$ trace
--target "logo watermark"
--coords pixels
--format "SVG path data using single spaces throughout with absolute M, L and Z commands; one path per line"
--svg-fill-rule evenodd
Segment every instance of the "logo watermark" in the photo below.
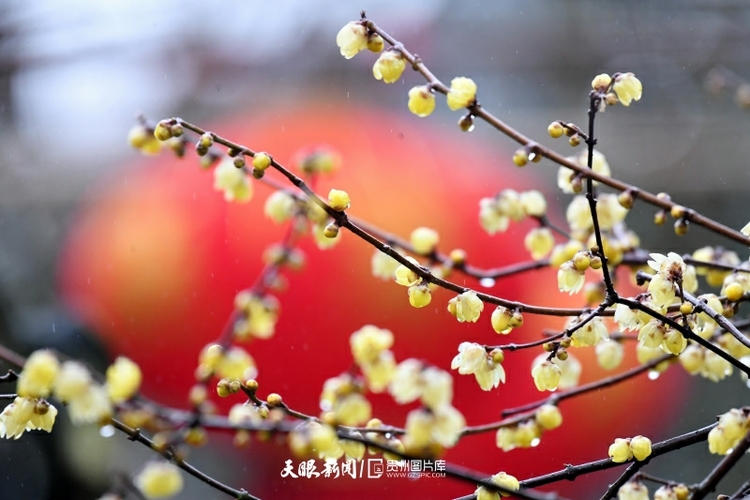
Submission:
M 382 458 L 368 458 L 360 461 L 352 460 L 345 460 L 327 459 L 323 461 L 312 459 L 299 461 L 296 465 L 292 459 L 286 460 L 284 468 L 279 475 L 283 478 L 304 478 L 308 479 L 349 477 L 353 479 L 377 479 L 383 477 L 398 477 L 415 479 L 420 478 L 440 478 L 445 477 L 445 470 L 446 464 L 445 460 L 386 460 Z

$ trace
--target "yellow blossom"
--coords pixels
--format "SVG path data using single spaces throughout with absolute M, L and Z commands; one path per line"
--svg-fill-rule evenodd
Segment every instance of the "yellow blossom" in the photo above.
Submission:
M 215 370 L 216 376 L 220 378 L 227 378 L 243 380 L 254 379 L 257 375 L 257 368 L 254 360 L 246 350 L 238 346 L 233 346 L 224 352 L 223 356 L 217 364 Z
M 91 383 L 83 394 L 69 400 L 67 408 L 71 419 L 74 423 L 94 423 L 98 422 L 112 414 L 112 406 L 108 394 L 104 387 L 96 383 Z
M 19 396 L 34 397 L 44 397 L 50 394 L 52 384 L 56 377 L 59 367 L 59 362 L 53 353 L 48 350 L 39 350 L 33 352 L 27 359 L 17 381 L 17 392 Z
M 345 191 L 335 189 L 331 189 L 328 196 L 328 203 L 331 208 L 336 211 L 343 211 L 350 207 L 350 198 L 347 192 Z
M 557 406 L 552 404 L 545 404 L 538 408 L 535 414 L 535 420 L 543 430 L 552 430 L 558 428 L 562 423 L 562 414 Z
M 453 394 L 453 380 L 450 373 L 434 366 L 430 366 L 423 369 L 420 373 L 420 377 L 421 393 L 420 398 L 422 403 L 430 409 L 435 410 L 442 406 L 450 404 Z
M 373 67 L 373 75 L 378 80 L 382 80 L 386 83 L 390 84 L 399 80 L 405 68 L 405 61 L 400 52 L 393 50 L 389 50 L 382 53 L 376 61 Z
M 576 194 L 572 186 L 571 179 L 577 174 L 566 167 L 560 167 L 557 176 L 557 183 L 559 188 L 566 194 Z M 593 151 L 592 170 L 597 173 L 609 177 L 611 176 L 611 170 L 605 156 L 597 150 Z M 588 152 L 583 150 L 580 154 L 565 159 L 580 165 L 583 166 L 588 166 Z M 593 185 L 598 185 L 598 181 L 593 181 Z
M 350 346 L 355 363 L 361 366 L 375 362 L 382 352 L 390 348 L 393 344 L 394 338 L 392 332 L 386 329 L 382 329 L 372 325 L 365 325 L 350 336 Z
M 235 201 L 244 203 L 250 200 L 252 196 L 252 187 L 243 170 L 235 167 L 232 158 L 227 157 L 218 164 L 214 171 L 214 189 L 223 192 L 225 200 L 229 202 Z
M 506 374 L 501 364 L 495 362 L 482 346 L 476 343 L 468 342 L 462 342 L 458 348 L 459 353 L 454 357 L 451 363 L 451 369 L 457 369 L 461 375 L 474 374 L 478 383 L 483 390 L 488 391 L 498 386 L 500 382 L 505 382 Z
M 155 155 L 159 153 L 161 149 L 161 141 L 160 141 L 142 125 L 136 125 L 128 132 L 128 141 L 131 146 L 141 151 L 145 155 Z
M 400 265 L 397 261 L 390 256 L 376 249 L 371 259 L 371 273 L 376 277 L 386 281 L 393 279 L 395 271 Z
M 550 230 L 545 227 L 543 228 L 534 228 L 528 232 L 524 239 L 524 245 L 530 253 L 533 260 L 540 260 L 547 256 L 552 250 L 555 244 L 554 236 Z
M 619 488 L 618 493 L 618 500 L 649 500 L 649 493 L 647 487 L 638 481 L 629 481 Z
M 585 282 L 585 273 L 577 270 L 573 262 L 574 261 L 567 261 L 559 267 L 557 275 L 558 287 L 561 292 L 566 292 L 572 295 L 579 292 L 582 289 Z
M 110 365 L 107 369 L 106 374 L 106 388 L 111 399 L 115 404 L 130 399 L 139 389 L 142 379 L 142 374 L 138 365 L 126 357 L 121 356 L 116 359 L 114 364 Z
M 435 105 L 435 97 L 430 88 L 425 85 L 413 87 L 408 94 L 408 107 L 411 112 L 420 117 L 425 117 L 430 115 L 434 111 Z
M 624 349 L 621 343 L 613 340 L 605 340 L 607 341 L 599 342 L 596 346 L 595 351 L 599 365 L 606 370 L 612 370 L 618 367 L 621 363 L 624 357 Z
M 55 407 L 44 400 L 40 400 L 36 398 L 20 397 L 16 397 L 12 403 L 4 408 L 0 416 L 0 438 L 17 439 L 26 431 L 31 430 L 43 430 L 47 432 L 51 432 L 58 411 Z
M 625 106 L 629 106 L 633 100 L 637 101 L 640 100 L 642 93 L 642 85 L 638 78 L 636 78 L 632 72 L 618 74 L 615 78 L 612 88 L 617 95 L 620 102 Z
M 375 361 L 360 366 L 361 370 L 367 381 L 368 387 L 372 392 L 377 393 L 383 392 L 388 386 L 395 372 L 396 367 L 395 358 L 392 352 L 388 350 L 383 350 Z
M 542 391 L 552 391 L 556 390 L 562 373 L 560 367 L 548 360 L 545 360 L 535 365 L 532 370 L 532 376 L 537 390 Z
M 282 190 L 278 190 L 269 195 L 264 205 L 264 214 L 276 223 L 280 224 L 292 218 L 297 209 L 297 204 L 295 198 L 290 194 Z
M 592 81 L 591 85 L 593 89 L 599 92 L 606 92 L 611 84 L 612 78 L 607 74 L 600 74 L 595 77 Z
M 399 404 L 405 404 L 413 401 L 420 397 L 422 389 L 421 384 L 421 372 L 423 368 L 421 361 L 410 358 L 399 363 L 389 385 L 389 392 Z
M 394 272 L 395 280 L 400 285 L 409 287 L 421 282 L 422 278 L 417 275 L 418 274 L 402 264 L 400 264 Z M 411 257 L 406 257 L 407 260 L 416 266 L 420 266 L 419 262 L 415 259 Z
M 610 445 L 608 453 L 613 462 L 618 463 L 622 463 L 632 459 L 633 457 L 633 452 L 630 447 L 630 443 L 628 439 L 616 438 L 613 444 Z
M 583 326 L 576 330 L 571 336 L 572 346 L 575 347 L 596 346 L 601 340 L 608 340 L 609 336 L 608 331 L 601 318 L 602 317 L 595 317 Z
M 412 231 L 410 237 L 410 241 L 416 253 L 423 255 L 428 255 L 433 252 L 439 240 L 439 234 L 435 230 L 425 227 L 419 227 Z
M 426 306 L 430 304 L 431 300 L 431 293 L 430 289 L 427 285 L 423 284 L 415 285 L 408 288 L 408 293 L 409 301 L 412 306 L 416 308 L 421 308 Z
M 449 301 L 448 310 L 460 322 L 476 322 L 478 319 L 484 307 L 484 304 L 474 291 L 467 291 L 455 297 Z
M 491 324 L 495 332 L 501 334 L 508 334 L 514 328 L 510 325 L 512 317 L 512 312 L 503 306 L 498 306 L 493 312 L 491 316 Z
M 447 101 L 448 107 L 452 110 L 458 110 L 458 109 L 470 106 L 476 99 L 477 86 L 474 81 L 469 78 L 463 77 L 456 77 L 451 82 L 451 87 L 447 95 Z
M 490 235 L 507 230 L 510 221 L 509 217 L 501 213 L 498 209 L 496 199 L 487 197 L 480 199 L 479 203 L 480 207 L 479 216 L 480 224 L 485 231 Z
M 499 472 L 491 477 L 490 481 L 510 491 L 516 491 L 520 489 L 520 483 L 515 477 L 505 473 L 506 472 Z M 478 500 L 497 500 L 501 497 L 507 497 L 511 495 L 508 493 L 498 493 L 480 486 L 475 490 L 475 494 Z
M 637 461 L 642 461 L 651 455 L 652 449 L 651 444 L 652 444 L 650 439 L 642 435 L 638 435 L 630 439 L 629 445 L 631 450 L 634 457 Z
M 348 59 L 350 59 L 359 52 L 367 48 L 368 40 L 367 30 L 361 22 L 350 21 L 337 33 L 336 40 L 337 45 L 340 49 L 341 55 Z
M 531 190 L 520 193 L 519 200 L 526 215 L 536 217 L 541 217 L 545 215 L 547 208 L 547 203 L 543 194 L 537 190 Z
M 87 367 L 78 361 L 66 361 L 61 365 L 55 380 L 55 388 L 54 393 L 57 398 L 66 403 L 84 395 L 93 382 L 91 375 Z
M 183 479 L 178 468 L 170 463 L 161 461 L 157 462 L 154 461 L 147 464 L 136 476 L 133 481 L 144 496 L 149 499 L 167 498 L 177 494 L 182 490 L 183 484 Z

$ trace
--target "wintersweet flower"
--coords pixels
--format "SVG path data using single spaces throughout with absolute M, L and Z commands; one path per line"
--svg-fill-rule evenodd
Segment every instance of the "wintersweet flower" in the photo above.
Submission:
M 408 107 L 411 112 L 420 117 L 425 117 L 430 115 L 434 111 L 435 105 L 435 97 L 431 89 L 425 85 L 413 87 L 408 94 Z
M 431 292 L 429 286 L 425 284 L 420 284 L 418 285 L 414 285 L 408 288 L 408 295 L 409 301 L 412 306 L 416 308 L 422 308 L 430 304 L 431 300 Z
M 392 379 L 396 369 L 395 357 L 392 352 L 388 350 L 383 350 L 375 361 L 360 366 L 361 370 L 367 381 L 368 387 L 373 393 L 380 393 L 385 390 Z
M 484 304 L 474 291 L 469 290 L 450 300 L 448 306 L 449 312 L 460 322 L 476 322 L 479 318 L 480 314 L 484 308 Z
M 493 235 L 499 232 L 504 232 L 508 228 L 510 221 L 509 217 L 501 213 L 498 209 L 495 197 L 493 198 L 486 197 L 479 200 L 479 204 L 480 208 L 479 213 L 479 220 L 482 227 L 489 235 Z
M 398 81 L 405 69 L 405 61 L 401 53 L 395 50 L 389 50 L 382 53 L 376 61 L 373 67 L 373 74 L 375 78 L 389 84 Z
M 551 404 L 545 404 L 538 408 L 535 414 L 535 420 L 543 430 L 552 430 L 558 428 L 562 423 L 563 418 L 558 406 Z
M 532 376 L 537 390 L 542 391 L 552 391 L 556 390 L 562 374 L 560 367 L 548 360 L 544 360 L 544 361 L 535 365 L 532 370 Z
M 547 203 L 543 194 L 537 190 L 531 190 L 520 193 L 519 200 L 523 208 L 526 215 L 534 217 L 540 217 L 544 216 L 547 210 Z
M 393 345 L 394 339 L 393 334 L 390 330 L 382 329 L 372 325 L 365 325 L 350 336 L 350 345 L 354 361 L 360 366 L 376 362 L 381 353 L 389 348 Z
M 621 331 L 630 331 L 639 330 L 642 325 L 638 318 L 638 316 L 635 311 L 631 310 L 630 307 L 624 304 L 618 303 L 615 307 L 615 312 L 614 319 Z
M 488 391 L 498 386 L 500 382 L 505 382 L 506 374 L 501 364 L 494 361 L 493 357 L 486 352 L 485 348 L 476 343 L 468 342 L 462 342 L 458 348 L 459 353 L 453 358 L 451 365 L 451 369 L 458 369 L 459 374 L 465 375 L 470 374 L 474 374 L 478 383 L 483 390 Z
M 456 110 L 470 106 L 476 99 L 477 85 L 472 79 L 464 77 L 456 77 L 451 82 L 451 88 L 447 95 L 447 101 L 448 107 L 452 110 Z
M 421 393 L 420 398 L 422 404 L 431 409 L 435 410 L 442 406 L 449 405 L 452 400 L 453 392 L 453 379 L 449 373 L 439 368 L 432 366 L 428 366 L 421 371 L 420 376 Z
M 562 292 L 566 292 L 572 295 L 579 292 L 582 289 L 585 282 L 585 273 L 578 270 L 572 261 L 567 261 L 561 265 L 557 273 L 558 289 Z
M 111 400 L 115 403 L 119 403 L 130 399 L 139 389 L 142 379 L 142 374 L 138 365 L 126 357 L 120 356 L 115 361 L 115 363 L 109 366 L 106 372 L 106 378 L 107 382 L 106 387 Z
M 360 22 L 351 21 L 344 26 L 338 33 L 336 37 L 336 41 L 337 45 L 340 49 L 341 55 L 348 59 L 350 59 L 363 50 L 367 48 L 368 41 L 367 28 Z
M 416 253 L 423 255 L 428 255 L 433 252 L 439 240 L 439 234 L 433 229 L 425 227 L 419 227 L 412 231 L 410 237 L 410 241 Z
M 328 203 L 331 208 L 336 211 L 343 211 L 350 207 L 350 198 L 347 192 L 342 190 L 335 189 L 331 189 L 328 196 Z
M 40 400 L 36 398 L 20 397 L 16 397 L 12 403 L 4 408 L 0 416 L 0 438 L 17 439 L 26 431 L 35 430 L 43 430 L 47 432 L 51 432 L 58 410 L 45 400 Z
M 514 328 L 511 325 L 511 320 L 513 315 L 510 310 L 502 306 L 498 306 L 493 312 L 491 316 L 491 324 L 495 332 L 501 334 L 508 334 Z
M 635 77 L 632 72 L 618 74 L 615 78 L 612 88 L 617 95 L 621 104 L 628 107 L 633 100 L 637 101 L 640 100 L 642 93 L 642 85 L 639 79 Z
M 638 461 L 642 461 L 651 455 L 652 449 L 652 444 L 650 439 L 642 435 L 638 435 L 630 439 L 629 445 L 632 452 L 634 458 Z
M 543 227 L 545 228 L 534 228 L 528 232 L 524 239 L 524 246 L 530 253 L 533 260 L 541 260 L 551 252 L 555 244 L 554 236 L 549 228 Z
M 609 457 L 616 463 L 622 463 L 632 459 L 633 457 L 633 452 L 630 447 L 630 443 L 628 439 L 616 438 L 613 444 L 610 445 L 608 452 Z
M 520 489 L 520 483 L 515 477 L 505 473 L 506 472 L 499 472 L 491 477 L 490 481 L 510 491 L 516 491 Z M 507 497 L 511 495 L 508 493 L 499 493 L 491 491 L 481 486 L 476 489 L 475 494 L 478 500 L 499 500 L 500 497 Z
M 663 485 L 656 490 L 654 494 L 654 500 L 680 500 L 680 498 L 675 491 L 674 487 L 670 485 Z M 683 498 L 687 498 L 686 494 Z
M 413 401 L 420 397 L 422 391 L 421 382 L 421 374 L 423 367 L 421 362 L 412 358 L 410 358 L 398 364 L 389 385 L 389 392 L 399 404 L 405 404 Z
M 621 486 L 618 492 L 618 500 L 649 500 L 649 493 L 647 487 L 640 482 L 636 481 L 630 481 Z
M 597 344 L 595 350 L 598 364 L 606 370 L 612 370 L 618 367 L 621 363 L 624 357 L 624 349 L 621 343 L 613 340 L 605 340 Z
M 724 455 L 734 448 L 750 429 L 750 422 L 746 413 L 738 409 L 733 409 L 728 412 L 720 416 L 717 426 L 710 431 L 708 437 L 709 451 L 714 454 Z
M 144 496 L 149 499 L 168 498 L 178 493 L 182 490 L 183 484 L 183 479 L 178 468 L 170 463 L 162 461 L 156 462 L 154 461 L 147 464 L 136 476 L 133 481 Z
M 374 277 L 379 278 L 382 280 L 387 281 L 393 279 L 395 271 L 400 265 L 397 261 L 390 256 L 376 249 L 371 259 L 371 271 Z
M 582 327 L 576 330 L 571 336 L 572 346 L 575 347 L 596 346 L 602 340 L 609 340 L 609 334 L 607 328 L 604 324 L 601 317 L 596 317 L 591 320 Z
M 19 396 L 34 397 L 44 397 L 50 394 L 52 385 L 59 368 L 59 362 L 53 353 L 48 350 L 39 350 L 32 353 L 27 359 L 17 381 L 17 392 Z
M 750 222 L 744 226 L 743 227 L 740 231 L 743 235 L 748 236 L 750 236 Z
M 592 81 L 591 85 L 593 89 L 599 92 L 606 92 L 610 85 L 612 80 L 608 74 L 598 74 Z
M 287 192 L 282 190 L 278 190 L 269 195 L 264 205 L 264 214 L 278 225 L 285 222 L 293 217 L 297 210 L 297 204 L 295 198 Z
M 400 264 L 394 272 L 395 280 L 400 285 L 409 287 L 421 282 L 422 278 L 415 272 L 402 264 Z M 406 257 L 407 260 L 416 266 L 420 266 L 419 262 L 415 259 L 411 257 Z
M 566 167 L 560 167 L 557 176 L 557 183 L 559 188 L 566 194 L 576 194 L 573 188 L 571 180 L 577 173 Z M 592 170 L 597 173 L 609 177 L 611 176 L 611 170 L 605 156 L 596 149 L 593 153 Z M 583 166 L 587 166 L 588 158 L 588 152 L 584 151 L 579 154 L 565 159 Z M 593 185 L 598 185 L 598 181 L 593 181 Z
M 252 196 L 252 187 L 243 170 L 235 167 L 232 158 L 227 157 L 216 166 L 214 173 L 214 189 L 223 192 L 225 200 L 229 202 L 235 201 L 243 203 L 249 201 Z

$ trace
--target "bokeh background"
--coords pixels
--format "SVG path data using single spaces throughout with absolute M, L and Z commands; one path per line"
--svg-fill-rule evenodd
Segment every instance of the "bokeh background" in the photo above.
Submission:
M 616 176 L 654 191 L 668 191 L 673 198 L 735 228 L 747 223 L 748 157 L 747 124 L 750 116 L 737 105 L 731 91 L 717 95 L 705 91 L 707 73 L 718 65 L 749 79 L 750 5 L 740 1 L 597 2 L 592 0 L 447 2 L 434 0 L 408 2 L 226 1 L 219 6 L 198 2 L 80 2 L 8 1 L 0 2 L 0 294 L 3 305 L 3 339 L 21 351 L 48 344 L 102 367 L 110 356 L 93 327 L 70 313 L 60 298 L 61 253 L 86 212 L 95 211 L 108 186 L 127 184 L 130 171 L 160 164 L 143 162 L 124 140 L 138 112 L 154 119 L 177 115 L 196 123 L 214 123 L 218 132 L 244 129 L 243 116 L 257 131 L 264 120 L 291 120 L 295 106 L 308 121 L 317 113 L 329 118 L 354 105 L 400 117 L 399 127 L 423 128 L 500 163 L 510 155 L 515 145 L 480 123 L 468 138 L 456 128 L 457 115 L 440 104 L 431 118 L 421 121 L 406 111 L 406 92 L 421 79 L 407 71 L 401 81 L 389 87 L 371 78 L 372 56 L 364 54 L 346 62 L 333 43 L 337 30 L 361 10 L 425 59 L 432 71 L 445 82 L 458 75 L 472 76 L 479 85 L 481 103 L 522 132 L 565 152 L 569 147 L 546 138 L 546 124 L 558 118 L 583 124 L 589 81 L 600 72 L 632 71 L 644 82 L 644 98 L 633 107 L 612 109 L 598 119 L 599 149 L 605 153 Z M 120 438 L 105 439 L 94 429 L 69 429 L 58 437 L 34 436 L 0 444 L 0 458 L 13 472 L 0 477 L 0 498 L 52 498 L 64 487 L 68 498 L 95 498 L 118 473 L 133 472 L 148 454 Z M 713 416 L 747 400 L 744 385 L 737 375 L 719 386 L 702 380 L 676 380 L 690 397 L 654 411 L 665 416 L 657 436 L 665 437 L 711 422 Z M 706 244 L 725 244 L 746 258 L 748 252 L 693 227 L 685 238 L 676 239 L 669 228 L 650 225 L 652 211 L 639 206 L 629 217 L 647 249 L 684 252 Z M 703 446 L 695 446 L 674 459 L 656 460 L 651 471 L 689 482 L 700 479 L 715 463 Z M 194 456 L 197 464 L 224 472 L 243 473 L 224 466 L 217 458 L 229 444 L 222 442 Z M 543 162 L 522 172 L 553 194 L 556 167 Z M 183 498 L 221 498 L 218 494 L 189 479 Z M 726 484 L 740 483 L 749 473 L 746 463 Z M 528 186 L 506 163 L 501 174 Z M 270 498 L 303 493 L 281 488 L 268 493 Z M 475 224 L 475 212 L 455 212 L 469 224 Z M 618 420 L 652 409 L 631 407 Z M 504 185 L 500 181 L 481 195 L 492 195 Z M 597 415 L 602 402 L 593 402 L 587 410 Z M 398 489 L 372 493 L 400 497 Z M 347 366 L 315 376 L 333 376 Z M 607 414 L 600 426 L 612 425 Z M 194 161 L 183 168 L 197 170 Z M 210 176 L 203 177 L 210 193 Z

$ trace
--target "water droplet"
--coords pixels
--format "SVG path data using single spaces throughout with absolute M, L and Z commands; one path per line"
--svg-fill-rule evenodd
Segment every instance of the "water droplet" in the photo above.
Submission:
M 101 436 L 106 438 L 111 437 L 115 434 L 115 428 L 111 425 L 106 425 L 102 427 L 101 427 L 99 431 L 99 432 Z
M 648 378 L 651 380 L 655 380 L 659 378 L 660 374 L 658 371 L 652 370 L 648 372 Z
M 475 127 L 476 126 L 472 123 L 468 129 L 466 129 L 466 132 L 470 132 L 474 130 Z
M 485 278 L 482 278 L 479 283 L 484 287 L 489 288 L 494 286 L 496 281 L 492 278 L 487 278 L 489 277 Z
M 535 438 L 531 441 L 530 445 L 531 447 L 535 447 L 539 445 L 541 440 L 539 438 Z

